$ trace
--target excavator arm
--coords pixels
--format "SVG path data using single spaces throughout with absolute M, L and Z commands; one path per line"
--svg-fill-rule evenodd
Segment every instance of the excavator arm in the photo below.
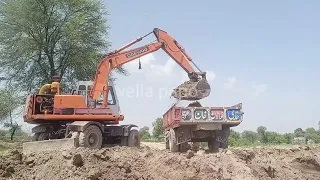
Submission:
M 103 91 L 104 93 L 104 98 L 103 105 L 105 108 L 107 99 L 108 91 L 106 84 L 108 81 L 110 72 L 114 69 L 118 67 L 143 56 L 149 54 L 158 50 L 161 48 L 179 65 L 187 72 L 190 79 L 190 81 L 184 83 L 176 88 L 173 96 L 180 99 L 187 100 L 198 100 L 208 96 L 210 93 L 210 87 L 206 80 L 206 73 L 201 71 L 197 68 L 200 72 L 196 72 L 191 65 L 192 60 L 190 56 L 188 56 L 184 49 L 179 45 L 177 41 L 166 32 L 157 28 L 156 27 L 153 31 L 144 36 L 137 39 L 121 48 L 110 53 L 105 56 L 98 66 L 90 96 L 92 99 L 97 100 Z M 133 45 L 152 33 L 157 37 L 157 41 L 131 50 L 123 51 L 127 48 Z M 192 89 L 191 94 L 187 95 L 186 94 L 189 89 Z

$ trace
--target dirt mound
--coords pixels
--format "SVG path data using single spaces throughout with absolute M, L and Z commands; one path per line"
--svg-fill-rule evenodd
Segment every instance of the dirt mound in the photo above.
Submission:
M 183 180 L 212 179 L 240 179 L 238 180 L 254 179 L 320 179 L 319 168 L 319 162 L 320 148 L 306 148 L 284 149 L 267 148 L 223 150 L 215 154 L 207 154 L 202 151 L 195 153 L 189 151 L 186 153 L 171 153 L 165 150 L 151 149 L 148 147 L 135 148 L 121 147 L 115 147 L 111 148 L 98 150 L 90 150 L 81 148 L 68 152 L 59 151 L 47 152 L 35 155 L 24 156 L 19 152 L 15 150 L 8 152 L 4 157 L 0 158 L 0 179 L 49 179 L 53 180 L 58 179 L 154 179 L 158 180 L 165 179 Z

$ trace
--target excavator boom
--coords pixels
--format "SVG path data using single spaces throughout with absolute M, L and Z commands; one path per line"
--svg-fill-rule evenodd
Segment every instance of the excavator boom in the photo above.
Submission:
M 206 72 L 197 71 L 191 66 L 192 60 L 176 40 L 164 31 L 156 28 L 152 32 L 131 42 L 119 49 L 109 53 L 100 62 L 93 82 L 83 81 L 78 81 L 77 90 L 69 94 L 64 94 L 60 93 L 60 80 L 59 78 L 50 84 L 44 85 L 38 94 L 31 94 L 26 99 L 24 119 L 27 123 L 40 124 L 32 129 L 34 142 L 23 143 L 23 149 L 24 153 L 38 152 L 47 150 L 70 149 L 78 147 L 85 147 L 93 149 L 101 148 L 103 144 L 109 143 L 123 146 L 140 147 L 140 139 L 138 130 L 134 129 L 135 125 L 131 124 L 119 126 L 119 121 L 125 120 L 121 113 L 114 89 L 113 83 L 109 81 L 109 74 L 114 69 L 138 58 L 146 55 L 161 49 L 165 51 L 180 67 L 186 71 L 190 80 L 182 84 L 175 89 L 172 94 L 175 98 L 183 100 L 198 100 L 208 96 L 210 93 L 210 87 L 206 79 Z M 129 50 L 126 49 L 137 43 L 150 34 L 155 34 L 157 41 Z M 108 99 L 109 92 L 111 101 Z M 47 89 L 50 93 L 46 94 Z M 103 101 L 101 105 L 101 98 Z
M 90 97 L 96 100 L 103 92 L 105 97 L 107 97 L 107 88 L 106 83 L 109 77 L 109 73 L 114 69 L 131 61 L 156 51 L 162 49 L 179 65 L 188 73 L 189 81 L 183 83 L 173 90 L 172 96 L 178 99 L 185 100 L 198 100 L 209 96 L 211 90 L 209 85 L 206 79 L 206 73 L 201 71 L 193 62 L 191 58 L 177 41 L 166 32 L 158 28 L 154 28 L 154 30 L 146 35 L 138 38 L 134 41 L 117 50 L 114 51 L 106 55 L 100 63 L 98 67 Z M 156 36 L 157 42 L 152 43 L 129 50 L 123 51 L 127 48 L 133 45 L 152 33 Z M 196 72 L 192 66 L 190 62 L 194 64 L 200 72 Z M 106 98 L 104 98 L 103 106 L 106 106 Z

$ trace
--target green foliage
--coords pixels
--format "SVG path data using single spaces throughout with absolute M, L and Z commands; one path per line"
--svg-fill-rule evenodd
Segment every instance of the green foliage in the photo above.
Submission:
M 312 140 L 316 143 L 320 143 L 320 133 L 313 128 L 307 128 L 305 131 L 305 136 L 307 140 L 308 142 L 308 140 Z
M 145 126 L 143 127 L 139 130 L 140 137 L 142 140 L 146 140 L 151 138 L 150 132 L 149 131 L 149 127 Z
M 242 132 L 241 135 L 242 139 L 244 139 L 248 142 L 246 143 L 250 143 L 252 144 L 259 140 L 259 137 L 257 132 L 251 131 L 245 130 L 247 131 Z
M 0 137 L 2 137 L 6 136 L 6 135 L 8 132 L 9 131 L 0 129 Z
M 1 89 L 0 92 L 0 124 L 3 124 L 4 128 L 8 128 L 11 135 L 10 136 L 12 141 L 14 135 L 17 131 L 21 130 L 21 127 L 18 123 L 13 120 L 13 118 L 15 115 L 14 111 L 18 109 L 20 105 L 22 105 L 23 102 L 21 97 L 12 89 Z
M 153 129 L 152 134 L 154 138 L 162 138 L 160 137 L 164 136 L 164 131 L 162 126 L 163 120 L 162 118 L 158 118 L 152 123 Z
M 107 40 L 109 27 L 107 24 L 107 13 L 104 9 L 102 3 L 97 0 L 2 0 L 0 3 L 0 44 L 1 48 L 0 53 L 0 70 L 5 73 L 9 84 L 23 91 L 30 90 L 41 87 L 44 84 L 49 82 L 54 75 L 58 74 L 63 77 L 63 82 L 67 84 L 79 80 L 91 80 L 94 76 L 98 63 L 107 52 L 110 44 Z M 116 72 L 124 74 L 126 70 L 119 68 Z
M 301 128 L 297 128 L 293 133 L 289 133 L 281 134 L 276 132 L 270 131 L 268 131 L 266 127 L 262 126 L 261 126 L 257 128 L 257 132 L 249 131 L 244 131 L 241 133 L 235 131 L 231 129 L 230 135 L 229 138 L 229 145 L 233 147 L 243 146 L 264 145 L 275 145 L 288 144 L 292 144 L 293 139 L 296 137 L 305 137 L 307 141 L 311 140 L 316 143 L 320 143 L 320 132 L 316 130 L 313 128 L 308 128 L 304 130 Z
M 14 91 L 11 89 L 0 89 L 0 123 L 6 123 L 13 114 L 14 110 L 16 110 L 19 106 L 23 104 L 22 98 Z
M 304 137 L 305 133 L 302 129 L 303 128 L 298 128 L 294 131 L 295 137 Z

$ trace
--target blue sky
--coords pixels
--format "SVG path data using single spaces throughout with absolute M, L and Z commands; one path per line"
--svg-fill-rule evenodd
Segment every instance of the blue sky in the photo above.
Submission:
M 243 123 L 234 129 L 241 131 L 246 130 L 256 130 L 257 126 L 264 125 L 270 130 L 281 132 L 292 132 L 295 128 L 317 127 L 320 120 L 316 107 L 320 107 L 318 93 L 320 89 L 319 80 L 320 35 L 319 10 L 320 2 L 313 0 L 306 1 L 290 0 L 275 1 L 277 0 L 261 1 L 246 0 L 238 1 L 218 1 L 212 0 L 192 1 L 170 0 L 155 1 L 145 0 L 134 1 L 124 0 L 105 0 L 104 3 L 110 15 L 108 22 L 111 27 L 109 36 L 114 50 L 151 31 L 156 27 L 165 30 L 178 41 L 201 69 L 207 71 L 212 89 L 211 96 L 200 101 L 205 106 L 229 106 L 242 102 L 245 114 Z M 167 96 L 163 96 L 159 91 L 176 86 L 184 80 L 186 75 L 178 65 L 163 52 L 159 51 L 141 58 L 143 69 L 138 71 L 138 60 L 130 63 L 125 66 L 131 74 L 127 77 L 119 76 L 116 84 L 122 112 L 125 116 L 125 123 L 134 123 L 140 126 L 151 126 L 153 121 L 162 115 L 174 101 Z M 129 97 L 126 93 L 131 87 L 138 95 Z M 156 38 L 152 37 L 138 44 L 143 46 Z M 141 92 L 150 90 L 154 91 L 151 97 Z

